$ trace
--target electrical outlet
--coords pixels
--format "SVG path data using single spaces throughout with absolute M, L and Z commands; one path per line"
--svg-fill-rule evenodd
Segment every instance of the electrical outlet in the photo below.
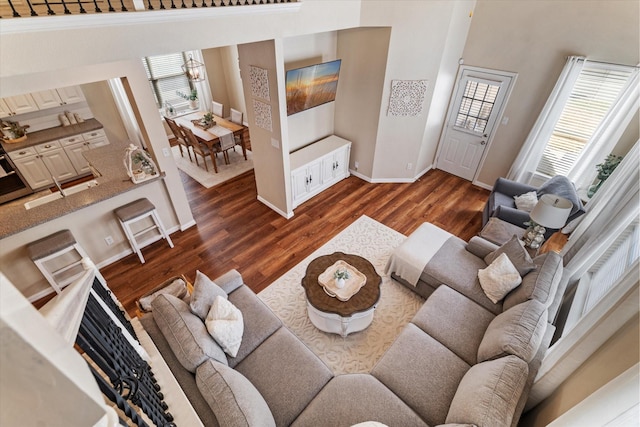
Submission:
M 359 162 L 357 161 L 356 160 L 354 164 L 355 170 L 358 170 L 359 166 Z
M 170 152 L 169 148 L 163 148 L 162 150 L 164 157 L 170 157 Z
M 413 165 L 411 164 L 413 163 L 408 163 L 407 166 L 407 170 L 412 170 Z
M 275 148 L 280 148 L 280 144 L 278 140 L 273 138 L 271 138 L 271 145 Z
M 106 244 L 109 246 L 113 244 L 114 242 L 113 238 L 111 237 L 113 236 L 106 236 L 104 240 L 105 240 Z

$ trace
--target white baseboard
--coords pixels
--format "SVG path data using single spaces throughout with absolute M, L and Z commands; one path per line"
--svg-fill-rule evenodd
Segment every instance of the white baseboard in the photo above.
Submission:
M 275 206 L 263 198 L 259 195 L 258 194 L 257 200 L 264 204 L 271 209 L 285 218 L 288 219 L 292 218 L 294 215 L 294 212 L 286 213 Z
M 479 181 L 473 181 L 472 184 L 474 185 L 490 191 L 493 189 L 493 186 Z
M 419 173 L 416 177 L 412 178 L 379 178 L 373 179 L 362 174 L 350 168 L 350 173 L 355 176 L 367 182 L 372 183 L 413 183 L 420 179 L 426 173 L 433 168 L 433 165 L 429 165 L 429 166 Z

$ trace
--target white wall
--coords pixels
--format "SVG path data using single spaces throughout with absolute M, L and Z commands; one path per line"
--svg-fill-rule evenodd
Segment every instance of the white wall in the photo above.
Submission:
M 478 0 L 463 55 L 465 64 L 519 73 L 518 79 L 505 110 L 504 116 L 509 118 L 508 124 L 499 126 L 478 179 L 482 184 L 493 185 L 497 177 L 506 175 L 555 84 L 568 55 L 584 55 L 589 59 L 634 65 L 640 61 L 640 3 L 636 1 L 615 0 L 603 1 L 584 0 L 577 3 L 571 0 L 547 0 L 510 2 Z
M 283 39 L 284 67 L 288 70 L 339 59 L 336 55 L 337 32 L 330 32 Z M 334 123 L 335 103 L 331 102 L 286 117 L 286 125 L 288 129 L 289 147 L 290 152 L 309 144 L 333 133 Z M 341 89 L 339 79 L 338 92 Z
M 461 35 L 465 34 L 471 22 L 469 15 L 473 9 L 474 1 L 453 2 L 449 1 L 394 1 L 392 12 L 387 2 L 368 1 L 363 3 L 362 26 L 391 26 L 392 30 L 381 105 L 373 171 L 372 176 L 374 180 L 413 180 L 418 172 L 432 163 L 438 141 L 441 119 L 431 121 L 427 125 L 434 94 L 438 94 L 437 99 L 442 101 L 442 94 L 450 93 L 453 87 L 451 79 L 438 80 L 439 72 L 455 69 L 462 50 Z M 429 84 L 425 98 L 423 111 L 420 115 L 411 117 L 389 117 L 387 112 L 392 80 L 428 80 Z M 442 105 L 438 105 L 433 112 L 438 118 L 443 116 Z M 410 162 L 413 169 L 406 168 Z

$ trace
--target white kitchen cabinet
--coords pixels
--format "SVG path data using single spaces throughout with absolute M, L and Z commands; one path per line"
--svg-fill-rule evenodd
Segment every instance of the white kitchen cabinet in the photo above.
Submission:
M 50 173 L 46 166 L 35 149 L 35 147 L 29 147 L 16 151 L 12 151 L 8 153 L 16 167 L 32 189 L 36 189 L 54 184 Z
M 5 99 L 0 99 L 0 117 L 5 118 L 3 117 L 8 117 L 12 115 L 12 113 L 9 107 L 4 100 Z
M 70 86 L 56 89 L 57 92 L 61 100 L 64 104 L 70 104 L 85 101 L 84 95 L 80 86 Z
M 55 89 L 50 90 L 46 90 L 32 93 L 32 96 L 37 105 L 39 109 L 44 109 L 58 107 L 63 105 L 58 93 Z
M 31 94 L 24 94 L 22 95 L 14 96 L 6 98 L 3 98 L 4 101 L 9 110 L 9 116 L 31 112 L 40 110 L 37 105 Z
M 74 103 L 80 102 L 85 100 L 82 90 L 79 86 L 72 86 L 63 88 L 46 90 L 44 91 L 35 92 L 31 94 L 39 109 L 43 109 L 56 107 Z
M 8 154 L 31 188 L 35 190 L 54 184 L 53 177 L 60 182 L 68 180 L 78 175 L 78 174 L 67 154 L 60 142 L 56 140 L 19 150 L 9 152 Z
M 61 139 L 60 142 L 74 167 L 78 175 L 83 175 L 89 173 L 91 170 L 89 165 L 82 152 L 109 144 L 109 142 L 103 129 L 98 129 L 93 131 L 88 132 Z
M 339 181 L 349 176 L 349 171 L 348 167 L 351 142 L 337 136 L 332 135 L 307 146 L 290 154 L 290 161 L 292 185 L 292 201 L 293 209 L 305 201 L 318 194 Z

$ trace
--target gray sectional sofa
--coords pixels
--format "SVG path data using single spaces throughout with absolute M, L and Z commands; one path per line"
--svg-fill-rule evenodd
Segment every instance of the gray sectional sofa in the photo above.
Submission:
M 214 281 L 243 314 L 244 332 L 240 348 L 235 358 L 225 354 L 207 332 L 202 319 L 191 311 L 189 302 L 167 295 L 158 296 L 152 303 L 153 312 L 141 318 L 141 323 L 156 345 L 205 426 L 349 426 L 369 420 L 392 426 L 463 425 L 490 426 L 515 425 L 525 404 L 529 388 L 553 334 L 550 322 L 558 306 L 557 289 L 562 271 L 561 257 L 553 252 L 533 259 L 534 270 L 524 275 L 522 284 L 495 305 L 483 293 L 477 278 L 478 269 L 488 267 L 483 258 L 499 247 L 476 237 L 468 243 L 452 236 L 426 266 L 418 286 L 406 285 L 428 298 L 422 307 L 369 374 L 350 374 L 334 376 L 324 363 L 299 341 L 243 282 L 239 273 L 232 270 Z

